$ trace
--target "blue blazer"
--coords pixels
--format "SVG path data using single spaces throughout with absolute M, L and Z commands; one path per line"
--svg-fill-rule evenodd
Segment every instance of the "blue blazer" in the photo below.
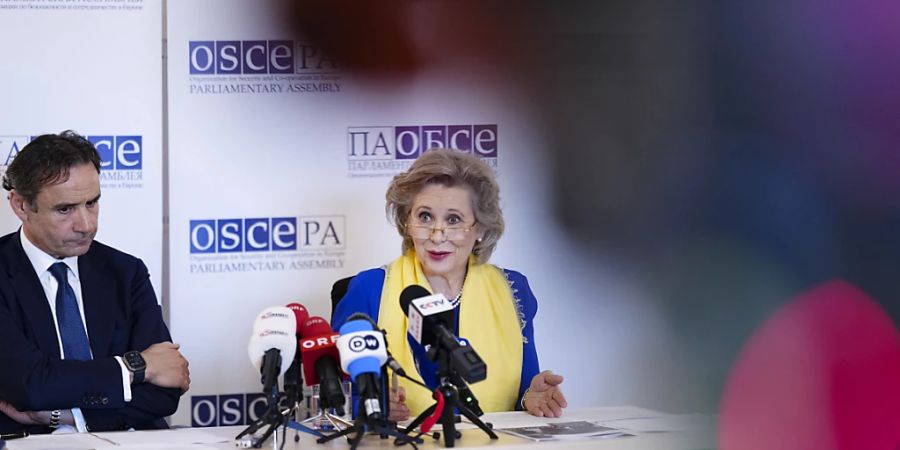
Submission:
M 142 351 L 154 343 L 171 340 L 150 282 L 147 268 L 139 259 L 95 241 L 87 253 L 78 258 L 79 276 L 81 281 L 85 320 L 94 360 L 88 361 L 62 360 L 52 314 L 38 277 L 22 248 L 19 231 L 0 237 L 0 369 L 0 397 L 21 411 L 35 411 L 80 408 L 91 431 L 168 428 L 164 418 L 175 412 L 181 393 L 180 389 L 161 388 L 147 383 L 131 385 L 132 401 L 124 402 L 120 364 L 113 358 L 131 350 Z M 0 432 L 13 432 L 27 427 L 31 433 L 50 431 L 46 426 L 22 426 L 0 412 Z

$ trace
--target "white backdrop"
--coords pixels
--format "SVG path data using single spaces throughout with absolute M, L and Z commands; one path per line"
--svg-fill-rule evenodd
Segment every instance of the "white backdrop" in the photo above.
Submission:
M 4 172 L 10 160 L 33 136 L 71 129 L 89 137 L 100 150 L 104 165 L 101 171 L 101 209 L 97 239 L 143 259 L 149 270 L 157 296 L 161 299 L 163 242 L 162 205 L 163 92 L 162 85 L 162 4 L 158 1 L 111 1 L 79 0 L 64 2 L 23 0 L 0 2 L 0 61 L 4 62 L 0 76 L 0 105 L 0 172 Z M 14 231 L 21 223 L 5 204 L 0 209 L 0 233 Z
M 223 425 L 245 423 L 258 403 L 259 376 L 248 362 L 245 350 L 253 316 L 263 307 L 300 301 L 316 315 L 330 316 L 329 291 L 334 280 L 389 262 L 399 254 L 400 239 L 384 217 L 384 193 L 391 177 L 410 162 L 397 156 L 416 153 L 410 133 L 433 140 L 471 148 L 497 169 L 507 230 L 491 262 L 525 272 L 540 303 L 535 336 L 542 365 L 566 375 L 565 387 L 572 405 L 628 404 L 667 409 L 692 397 L 681 371 L 683 355 L 640 289 L 612 262 L 588 258 L 553 219 L 552 188 L 547 169 L 551 155 L 530 93 L 501 75 L 438 59 L 427 70 L 401 81 L 377 81 L 355 78 L 278 24 L 270 2 L 243 0 L 183 0 L 168 2 L 164 18 L 160 2 L 144 1 L 139 11 L 0 11 L 0 38 L 23 45 L 2 47 L 4 61 L 15 62 L 17 70 L 0 72 L 0 80 L 23 89 L 3 92 L 5 108 L 0 136 L 21 136 L 71 127 L 85 134 L 142 135 L 144 184 L 139 189 L 104 186 L 101 239 L 146 259 L 158 290 L 163 233 L 160 140 L 165 125 L 168 132 L 168 291 L 171 331 L 191 363 L 192 384 L 172 422 L 181 425 Z M 161 123 L 161 21 L 166 21 L 168 121 Z M 420 15 L 409 19 L 427 29 L 428 2 L 419 2 Z M 15 229 L 12 213 L 3 213 L 4 228 Z M 79 70 L 55 70 L 51 60 Z M 659 383 L 661 373 L 668 374 L 669 385 Z M 380 135 L 388 147 L 374 148 Z M 429 41 L 417 42 L 428 51 Z

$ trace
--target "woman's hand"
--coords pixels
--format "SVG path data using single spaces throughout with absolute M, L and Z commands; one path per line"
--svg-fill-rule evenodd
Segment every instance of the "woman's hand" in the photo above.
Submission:
M 530 386 L 524 397 L 523 405 L 526 411 L 531 414 L 538 417 L 560 417 L 562 414 L 562 409 L 567 407 L 567 402 L 559 386 L 563 381 L 563 376 L 554 374 L 548 370 L 535 375 L 530 384 Z
M 398 422 L 406 420 L 410 418 L 410 410 L 405 403 L 406 399 L 405 390 L 402 386 L 397 386 L 396 389 L 393 388 L 389 390 L 389 406 L 390 410 L 388 420 Z

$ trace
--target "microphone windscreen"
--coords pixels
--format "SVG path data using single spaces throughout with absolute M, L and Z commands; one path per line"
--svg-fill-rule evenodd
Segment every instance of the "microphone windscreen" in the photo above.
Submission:
M 431 295 L 430 291 L 419 285 L 410 285 L 401 292 L 400 299 L 401 308 L 404 314 L 408 316 L 409 304 L 415 299 Z
M 373 329 L 377 328 L 377 324 L 371 317 L 364 313 L 359 312 L 351 314 L 347 319 L 346 322 L 355 321 L 360 320 L 365 321 L 372 325 Z
M 297 302 L 292 302 L 286 306 L 294 312 L 296 326 L 299 336 L 302 329 L 302 325 L 309 317 L 309 313 L 306 307 L 301 304 Z
M 266 308 L 259 313 L 256 318 L 253 325 L 253 332 L 255 333 L 265 329 L 276 329 L 286 331 L 290 331 L 296 335 L 297 327 L 296 316 L 290 308 L 283 306 L 274 306 Z
M 304 321 L 299 330 L 299 334 L 304 337 L 312 337 L 334 333 L 330 325 L 324 318 L 317 316 L 313 316 Z
M 363 320 L 353 320 L 345 323 L 340 329 L 340 337 L 337 343 L 340 356 L 341 368 L 355 380 L 358 375 L 365 373 L 370 373 L 380 378 L 380 369 L 387 359 L 386 347 L 383 334 L 379 331 L 374 330 L 371 324 Z
M 339 331 L 342 335 L 360 331 L 373 331 L 374 329 L 372 325 L 368 322 L 363 320 L 355 319 L 348 319 L 346 323 L 342 325 Z
M 337 364 L 341 357 L 335 344 L 340 336 L 327 327 L 320 328 L 321 334 L 315 335 L 309 335 L 302 338 L 298 344 L 300 348 L 300 353 L 303 358 L 303 377 L 308 387 L 320 383 L 319 372 L 316 368 L 324 363 L 320 362 L 324 359 L 331 359 L 336 368 Z
M 259 370 L 262 365 L 264 356 L 267 351 L 273 348 L 279 350 L 282 360 L 281 367 L 279 375 L 284 374 L 293 361 L 297 348 L 297 342 L 295 332 L 290 329 L 265 328 L 261 330 L 255 330 L 248 344 L 248 355 L 252 364 Z

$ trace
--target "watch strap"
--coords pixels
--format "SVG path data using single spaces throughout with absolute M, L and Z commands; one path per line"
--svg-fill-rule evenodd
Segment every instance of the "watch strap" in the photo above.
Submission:
M 132 384 L 144 383 L 145 377 L 146 363 L 138 351 L 128 351 L 123 356 L 123 360 L 126 367 L 133 375 Z M 135 357 L 141 362 L 137 367 L 133 366 L 131 362 Z
M 136 384 L 143 383 L 145 378 L 145 369 L 141 369 L 141 370 L 132 371 L 133 377 L 132 384 Z

